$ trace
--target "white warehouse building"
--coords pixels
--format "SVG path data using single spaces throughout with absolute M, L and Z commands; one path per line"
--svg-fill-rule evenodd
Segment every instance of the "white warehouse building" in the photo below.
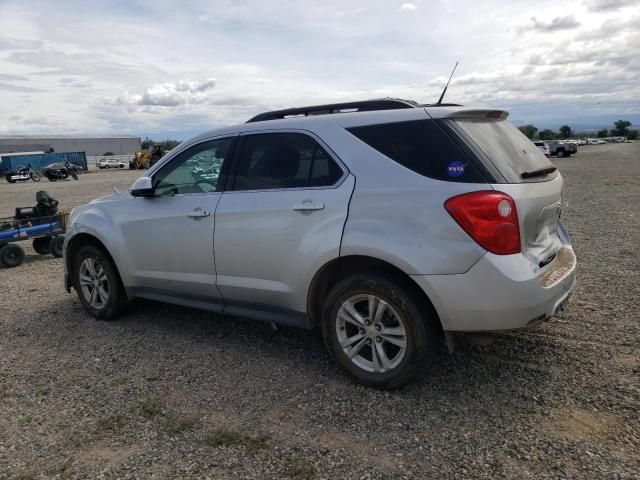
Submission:
M 107 153 L 111 153 L 115 155 L 130 155 L 141 150 L 141 138 L 127 135 L 116 135 L 68 136 L 56 135 L 46 136 L 14 135 L 16 136 L 0 136 L 0 153 L 23 152 L 42 151 L 47 152 L 51 147 L 56 152 L 85 152 L 87 156 L 101 156 Z

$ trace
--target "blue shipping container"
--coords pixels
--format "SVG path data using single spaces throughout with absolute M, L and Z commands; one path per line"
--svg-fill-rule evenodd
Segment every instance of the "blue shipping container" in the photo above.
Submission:
M 56 152 L 54 153 L 43 153 L 24 155 L 18 155 L 4 154 L 0 157 L 2 161 L 0 165 L 0 173 L 4 174 L 10 171 L 16 171 L 29 163 L 34 171 L 42 171 L 45 166 L 54 163 L 64 163 L 68 161 L 73 164 L 82 168 L 85 172 L 87 169 L 87 162 L 85 152 Z

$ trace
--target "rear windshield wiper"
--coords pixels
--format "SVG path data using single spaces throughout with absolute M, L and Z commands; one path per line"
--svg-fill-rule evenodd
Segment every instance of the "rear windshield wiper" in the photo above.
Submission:
M 543 176 L 551 173 L 557 170 L 557 168 L 552 166 L 548 167 L 546 167 L 521 173 L 521 177 L 525 179 L 539 176 Z

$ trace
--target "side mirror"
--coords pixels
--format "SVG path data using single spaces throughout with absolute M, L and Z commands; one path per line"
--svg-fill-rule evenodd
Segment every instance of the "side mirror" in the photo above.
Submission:
M 144 176 L 137 179 L 130 188 L 130 192 L 132 196 L 137 197 L 154 197 L 154 190 L 152 181 L 153 180 L 149 177 Z

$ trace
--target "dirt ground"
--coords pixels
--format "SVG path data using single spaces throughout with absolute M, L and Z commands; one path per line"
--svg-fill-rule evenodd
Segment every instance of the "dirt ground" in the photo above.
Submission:
M 73 478 L 235 478 L 364 479 L 393 478 L 640 479 L 640 143 L 582 146 L 577 156 L 553 161 L 565 177 L 562 220 L 572 237 L 579 263 L 577 284 L 565 313 L 532 331 L 456 336 L 456 351 L 450 356 L 443 347 L 430 373 L 420 382 L 397 392 L 381 392 L 356 385 L 340 371 L 324 351 L 320 334 L 285 327 L 274 333 L 268 324 L 150 302 L 135 302 L 122 320 L 99 323 L 85 314 L 75 295 L 62 289 L 62 260 L 36 254 L 29 248 L 26 263 L 14 269 L 0 269 L 0 479 Z M 9 184 L 0 180 L 0 216 L 12 215 L 15 207 L 33 205 L 36 191 L 44 188 L 67 209 L 110 192 L 114 184 L 125 189 L 141 173 L 124 170 L 83 174 L 78 181 Z

